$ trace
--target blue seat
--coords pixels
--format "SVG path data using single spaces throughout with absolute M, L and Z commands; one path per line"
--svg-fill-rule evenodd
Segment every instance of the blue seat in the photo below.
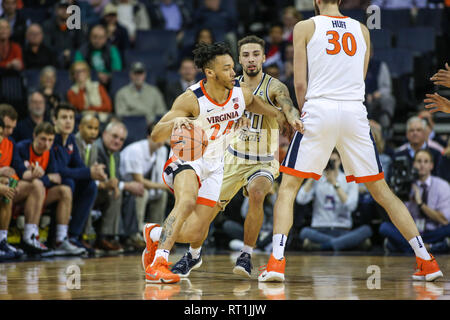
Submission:
M 402 28 L 406 28 L 411 26 L 411 19 L 410 10 L 406 9 L 385 9 L 380 11 L 381 25 L 381 29 L 388 29 L 392 31 L 395 31 Z
M 374 48 L 378 49 L 382 49 L 391 48 L 392 46 L 392 33 L 390 30 L 384 29 L 372 29 L 374 30 L 370 30 L 370 37 Z
M 26 89 L 27 87 L 28 92 L 34 91 L 39 89 L 40 85 L 40 70 L 38 69 L 24 69 L 22 73 L 24 77 L 25 83 Z
M 402 48 L 407 49 L 412 51 L 414 55 L 419 55 L 430 52 L 435 50 L 435 30 L 431 27 L 414 27 L 410 28 L 403 28 L 398 30 L 396 38 L 397 38 L 397 43 L 396 48 Z
M 145 66 L 147 70 L 147 74 L 152 76 L 156 78 L 160 77 L 164 77 L 166 72 L 167 66 L 167 61 L 166 57 L 165 57 L 160 54 L 146 51 L 129 50 L 125 52 L 127 64 L 124 71 L 129 71 L 131 66 L 135 62 L 142 62 Z
M 443 10 L 441 9 L 437 9 L 423 8 L 418 10 L 418 13 L 416 19 L 416 26 L 432 27 L 435 31 L 437 36 L 443 35 L 442 34 L 442 24 Z
M 375 47 L 373 58 L 383 61 L 387 64 L 392 78 L 399 78 L 400 76 L 412 74 L 414 65 L 413 56 L 411 52 L 407 49 L 399 48 L 395 48 L 383 49 L 377 50 Z
M 48 8 L 33 7 L 33 8 L 24 7 L 21 11 L 26 20 L 28 20 L 32 23 L 37 23 L 41 24 L 48 19 L 51 15 L 48 9 Z
M 365 24 L 366 20 L 366 15 L 364 11 L 363 10 L 355 9 L 349 9 L 347 10 L 342 10 L 341 13 L 345 16 L 347 16 L 356 20 L 364 24 Z
M 302 15 L 304 20 L 306 20 L 314 16 L 315 16 L 315 11 L 313 10 L 306 10 L 308 11 L 304 10 L 306 11 L 300 11 L 300 12 Z
M 56 81 L 55 90 L 59 95 L 65 99 L 66 99 L 67 95 L 67 91 L 71 88 L 72 84 L 68 70 L 60 69 L 58 69 L 56 75 Z
M 146 138 L 147 134 L 147 121 L 145 116 L 125 116 L 121 119 L 127 128 L 128 132 L 127 138 L 124 144 L 124 147 L 132 143 Z
M 146 51 L 149 53 L 154 53 L 166 56 L 167 60 L 167 63 L 176 63 L 178 51 L 177 48 L 176 32 L 172 31 L 164 30 L 138 30 L 136 36 L 136 41 L 135 50 L 140 51 Z

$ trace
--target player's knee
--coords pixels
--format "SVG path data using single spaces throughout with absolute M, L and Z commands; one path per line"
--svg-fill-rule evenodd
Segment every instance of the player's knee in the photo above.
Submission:
M 72 192 L 70 188 L 71 187 L 66 186 L 62 185 L 64 186 L 60 186 L 60 196 L 62 200 L 67 201 L 72 201 Z
M 187 214 L 193 212 L 196 206 L 196 199 L 190 198 L 183 198 L 178 201 L 178 209 L 183 212 Z
M 248 191 L 249 196 L 249 200 L 255 202 L 263 202 L 265 198 L 266 194 L 264 191 L 256 188 L 250 188 Z
M 45 187 L 43 183 L 40 179 L 33 179 L 31 186 L 31 192 L 40 195 L 45 194 Z

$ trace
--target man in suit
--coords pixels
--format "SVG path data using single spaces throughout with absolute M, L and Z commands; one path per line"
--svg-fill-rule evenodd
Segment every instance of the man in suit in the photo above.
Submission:
M 101 138 L 96 140 L 94 144 L 98 151 L 96 162 L 105 165 L 105 171 L 108 176 L 108 180 L 98 183 L 98 194 L 94 208 L 99 209 L 102 213 L 101 217 L 97 226 L 97 234 L 96 249 L 111 252 L 117 252 L 122 250 L 121 246 L 114 239 L 119 235 L 119 223 L 121 215 L 122 201 L 122 196 L 123 190 L 137 196 L 142 196 L 144 192 L 144 184 L 135 181 L 125 182 L 121 181 L 119 170 L 120 164 L 120 153 L 127 135 L 127 130 L 124 124 L 118 121 L 112 121 L 106 127 Z
M 172 106 L 174 100 L 190 86 L 196 82 L 196 77 L 198 73 L 194 61 L 190 58 L 184 58 L 181 62 L 180 66 L 179 71 L 180 78 L 176 81 L 167 84 L 165 97 L 167 106 Z
M 82 118 L 79 125 L 79 131 L 75 135 L 75 139 L 82 158 L 84 162 L 87 167 L 91 167 L 97 160 L 98 149 L 96 144 L 93 144 L 98 137 L 99 133 L 99 129 L 100 123 L 97 117 L 92 113 L 86 113 Z

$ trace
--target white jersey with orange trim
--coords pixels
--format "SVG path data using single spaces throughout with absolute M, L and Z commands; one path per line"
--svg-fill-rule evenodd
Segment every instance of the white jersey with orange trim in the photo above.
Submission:
M 364 62 L 367 46 L 361 29 L 361 25 L 358 21 L 348 17 L 336 17 L 320 15 L 310 18 L 314 21 L 315 27 L 315 31 L 307 46 L 308 72 L 308 83 L 305 99 L 323 98 L 348 101 L 357 100 L 364 101 L 365 88 L 364 75 Z
M 232 90 L 230 90 L 227 100 L 223 103 L 219 104 L 209 97 L 204 87 L 204 79 L 188 88 L 196 95 L 200 110 L 197 121 L 205 132 L 208 138 L 208 146 L 202 157 L 206 159 L 222 159 L 225 151 L 232 137 L 231 132 L 236 121 L 243 115 L 245 108 L 245 101 L 239 81 L 235 79 L 235 84 Z

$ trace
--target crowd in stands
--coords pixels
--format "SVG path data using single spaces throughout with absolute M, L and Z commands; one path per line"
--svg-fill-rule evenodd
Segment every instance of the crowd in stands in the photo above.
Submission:
M 228 42 L 237 63 L 237 40 L 248 34 L 258 35 L 266 40 L 264 71 L 278 78 L 288 86 L 293 102 L 297 105 L 293 82 L 293 29 L 296 23 L 315 14 L 312 0 L 184 0 L 0 0 L 0 242 L 0 260 L 18 259 L 25 256 L 86 255 L 134 252 L 145 248 L 140 230 L 145 222 L 162 223 L 173 204 L 173 196 L 162 180 L 162 169 L 170 151 L 167 145 L 153 142 L 150 137 L 153 125 L 171 106 L 176 97 L 201 78 L 202 74 L 194 64 L 192 51 L 198 43 Z M 450 252 L 450 130 L 448 119 L 422 109 L 424 94 L 438 89 L 444 96 L 449 94 L 428 79 L 450 58 L 450 2 L 445 0 L 373 0 L 347 0 L 341 4 L 342 13 L 364 22 L 368 5 L 376 3 L 382 10 L 381 30 L 372 30 L 371 60 L 366 77 L 366 104 L 374 141 L 388 182 L 409 208 L 426 243 L 434 253 Z M 364 186 L 346 182 L 338 152 L 334 152 L 320 181 L 307 180 L 298 193 L 289 247 L 294 250 L 320 250 L 324 251 L 367 250 L 378 246 L 387 252 L 408 252 L 409 247 Z M 205 248 L 240 249 L 247 200 L 239 193 L 212 225 Z M 259 249 L 266 250 L 271 241 L 271 221 L 278 180 L 265 202 L 265 220 L 258 244 Z M 72 28 L 67 24 L 73 4 L 80 8 L 80 28 Z M 404 47 L 403 28 L 412 28 L 406 36 L 415 38 L 416 47 Z M 419 28 L 427 30 L 427 39 L 419 38 Z

